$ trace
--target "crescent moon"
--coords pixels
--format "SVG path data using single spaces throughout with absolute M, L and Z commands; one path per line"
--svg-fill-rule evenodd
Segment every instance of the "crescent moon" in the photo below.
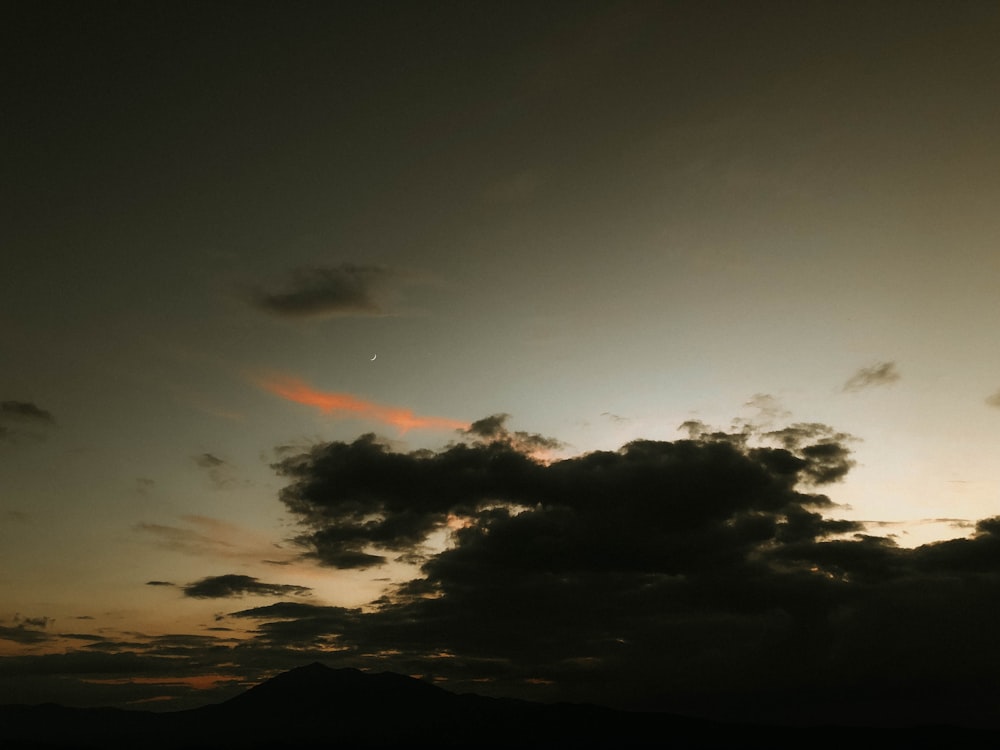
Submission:
M 370 361 L 375 361 L 377 354 L 373 354 L 370 359 Z

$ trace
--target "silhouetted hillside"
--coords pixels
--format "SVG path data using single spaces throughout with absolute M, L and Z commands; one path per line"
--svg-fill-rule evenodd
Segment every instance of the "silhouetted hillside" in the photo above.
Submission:
M 371 674 L 352 669 L 331 669 L 316 663 L 283 673 L 227 701 L 192 710 L 163 713 L 109 709 L 76 709 L 53 705 L 0 707 L 0 745 L 7 750 L 158 748 L 198 749 L 251 748 L 257 749 L 403 747 L 637 747 L 716 748 L 768 746 L 774 748 L 831 748 L 866 739 L 885 747 L 997 747 L 1000 734 L 947 727 L 922 727 L 910 729 L 790 728 L 724 724 L 660 714 L 620 712 L 594 706 L 570 704 L 551 705 L 451 693 L 428 683 L 393 673 Z
M 275 711 L 298 713 L 308 713 L 318 710 L 329 710 L 333 704 L 340 710 L 366 710 L 367 706 L 378 702 L 402 705 L 421 710 L 442 709 L 453 695 L 429 683 L 390 672 L 372 674 L 349 668 L 332 670 L 316 662 L 278 675 L 217 706 L 220 711 L 238 712 Z

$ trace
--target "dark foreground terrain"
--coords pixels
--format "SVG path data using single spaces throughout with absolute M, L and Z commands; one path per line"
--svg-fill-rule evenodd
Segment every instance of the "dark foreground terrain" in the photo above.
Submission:
M 520 747 L 819 748 L 842 748 L 849 743 L 874 742 L 881 748 L 1000 748 L 1000 732 L 939 726 L 886 729 L 835 727 L 774 727 L 746 724 L 726 724 L 655 713 L 620 712 L 587 705 L 543 704 L 450 693 L 433 685 L 392 673 L 371 674 L 351 669 L 333 669 L 314 664 L 287 671 L 228 701 L 191 710 L 161 713 L 112 709 L 76 709 L 53 705 L 0 707 L 0 747 L 11 750 L 151 748 L 155 749 L 286 748 Z

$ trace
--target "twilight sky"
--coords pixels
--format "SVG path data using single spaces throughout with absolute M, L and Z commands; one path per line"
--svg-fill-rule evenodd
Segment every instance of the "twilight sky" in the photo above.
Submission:
M 995 329 L 1000 316 L 1000 4 L 981 2 L 806 2 L 8 3 L 2 28 L 4 82 L 0 409 L 0 703 L 50 700 L 167 708 L 193 705 L 305 660 L 427 675 L 454 689 L 701 710 L 706 696 L 766 690 L 777 696 L 883 684 L 979 686 L 997 658 L 982 656 L 995 627 L 983 599 L 1000 595 L 1000 356 Z

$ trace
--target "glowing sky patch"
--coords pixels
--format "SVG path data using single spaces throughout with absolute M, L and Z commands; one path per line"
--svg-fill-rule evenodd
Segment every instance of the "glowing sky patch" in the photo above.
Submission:
M 260 380 L 260 386 L 269 392 L 284 399 L 316 408 L 323 414 L 336 417 L 351 417 L 374 420 L 397 427 L 403 433 L 413 429 L 467 429 L 470 423 L 448 418 L 416 415 L 411 409 L 379 404 L 359 398 L 351 394 L 321 391 L 292 376 L 280 376 Z

